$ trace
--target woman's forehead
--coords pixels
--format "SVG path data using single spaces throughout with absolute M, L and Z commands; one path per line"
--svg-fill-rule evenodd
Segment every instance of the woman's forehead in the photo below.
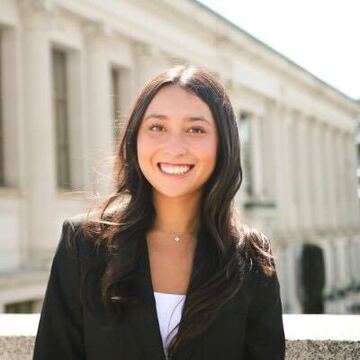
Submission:
M 173 86 L 167 86 L 159 90 L 150 103 L 145 112 L 144 119 L 145 119 L 152 115 L 156 115 L 153 117 L 161 118 L 161 116 L 167 117 L 173 113 L 182 114 L 187 118 L 201 119 L 201 118 L 205 119 L 209 122 L 213 121 L 211 112 L 207 104 L 195 94 L 180 87 L 172 85 Z

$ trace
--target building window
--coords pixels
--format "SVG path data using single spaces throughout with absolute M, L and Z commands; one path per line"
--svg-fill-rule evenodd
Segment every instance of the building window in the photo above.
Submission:
M 253 180 L 252 157 L 251 124 L 251 116 L 248 112 L 242 111 L 239 117 L 239 127 L 241 147 L 241 158 L 243 170 L 245 191 L 246 194 L 250 199 L 253 195 Z
M 5 185 L 4 161 L 4 144 L 3 123 L 4 119 L 3 116 L 3 60 L 2 62 L 3 57 L 2 44 L 3 44 L 2 39 L 2 34 L 0 30 L 0 185 L 3 186 Z
M 67 83 L 67 56 L 66 52 L 58 49 L 52 49 L 53 81 L 53 96 L 54 112 L 55 128 L 56 152 L 57 184 L 59 188 L 69 189 L 71 186 L 70 161 L 69 136 L 68 94 Z
M 5 306 L 5 313 L 33 313 L 33 301 L 24 301 L 22 302 L 13 303 L 7 304 Z

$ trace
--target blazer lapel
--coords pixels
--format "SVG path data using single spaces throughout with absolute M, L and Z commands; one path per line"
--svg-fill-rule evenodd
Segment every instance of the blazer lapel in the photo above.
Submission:
M 135 291 L 143 306 L 129 307 L 127 309 L 127 320 L 130 327 L 133 331 L 134 335 L 139 344 L 139 348 L 143 349 L 144 354 L 144 359 L 159 360 L 166 360 L 156 311 L 156 306 L 151 279 L 149 260 L 147 246 L 145 239 L 144 239 L 139 260 L 138 267 L 133 277 Z
M 134 332 L 134 336 L 139 343 L 139 347 L 144 348 L 144 359 L 159 360 L 166 360 L 161 336 L 156 307 L 156 302 L 153 289 L 151 275 L 148 246 L 145 237 L 141 243 L 141 251 L 137 269 L 134 274 L 134 286 L 143 306 L 133 307 L 127 308 L 127 320 L 130 327 Z M 172 360 L 187 360 L 194 359 L 194 350 L 202 351 L 201 345 L 203 340 L 203 336 L 200 336 L 190 342 L 177 351 Z M 192 275 L 189 290 L 195 286 L 194 280 Z M 187 298 L 185 300 L 184 307 L 186 306 Z M 196 262 L 194 265 L 196 270 Z

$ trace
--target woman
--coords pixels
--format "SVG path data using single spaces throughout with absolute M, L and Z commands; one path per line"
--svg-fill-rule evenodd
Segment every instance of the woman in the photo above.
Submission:
M 211 359 L 284 359 L 285 347 L 280 289 L 269 239 L 237 220 L 234 210 L 234 198 L 242 182 L 239 136 L 233 109 L 223 86 L 207 71 L 191 66 L 176 66 L 160 74 L 145 85 L 134 105 L 120 142 L 115 165 L 115 192 L 99 206 L 100 214 L 94 220 L 81 215 L 64 221 L 62 234 L 53 262 L 42 311 L 34 351 L 34 359 L 152 359 Z

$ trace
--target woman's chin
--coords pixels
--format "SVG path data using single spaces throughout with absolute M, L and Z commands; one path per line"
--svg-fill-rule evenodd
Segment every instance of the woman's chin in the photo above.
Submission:
M 155 190 L 155 195 L 158 196 L 165 197 L 170 200 L 171 199 L 179 199 L 184 198 L 188 199 L 189 197 L 194 195 L 194 190 L 192 189 L 185 190 L 185 189 L 181 192 L 179 188 L 175 189 L 165 189 L 165 187 L 154 188 Z

